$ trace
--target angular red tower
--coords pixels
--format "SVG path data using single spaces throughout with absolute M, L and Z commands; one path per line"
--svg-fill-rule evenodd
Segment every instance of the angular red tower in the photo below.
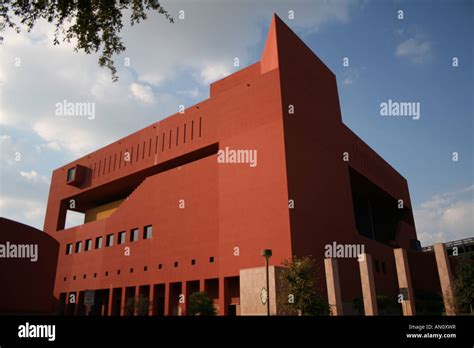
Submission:
M 241 270 L 263 266 L 260 249 L 272 249 L 271 265 L 277 265 L 293 256 L 312 255 L 321 267 L 326 245 L 334 243 L 363 244 L 376 263 L 375 281 L 379 290 L 394 295 L 398 288 L 392 248 L 418 249 L 407 181 L 342 123 L 335 76 L 305 44 L 275 15 L 270 28 L 261 61 L 212 84 L 210 88 L 210 98 L 113 143 L 54 171 L 52 180 L 44 229 L 61 243 L 55 290 L 67 313 L 84 313 L 83 300 L 85 290 L 96 290 L 92 313 L 113 315 L 127 313 L 127 299 L 141 295 L 151 300 L 150 314 L 183 314 L 190 293 L 204 289 L 212 296 L 221 314 L 238 313 L 242 291 L 238 275 Z M 348 302 L 361 293 L 358 266 L 354 260 L 341 260 L 340 270 L 343 299 Z M 67 209 L 85 212 L 85 224 L 64 230 Z M 65 305 L 70 294 L 75 295 L 81 305 Z

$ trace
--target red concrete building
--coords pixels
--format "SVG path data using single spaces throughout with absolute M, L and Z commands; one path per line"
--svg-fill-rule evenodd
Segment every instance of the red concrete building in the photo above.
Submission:
M 260 61 L 212 84 L 209 98 L 201 102 L 55 170 L 52 178 L 44 230 L 61 242 L 54 295 L 65 305 L 69 294 L 75 294 L 83 304 L 84 290 L 95 290 L 94 314 L 123 315 L 127 299 L 140 295 L 150 298 L 152 305 L 149 313 L 171 315 L 186 311 L 186 300 L 193 291 L 206 290 L 218 306 L 220 314 L 238 314 L 241 294 L 239 275 L 241 270 L 264 265 L 260 249 L 273 249 L 270 265 L 280 265 L 283 260 L 296 256 L 312 255 L 322 267 L 326 244 L 361 244 L 373 257 L 377 291 L 394 296 L 399 291 L 392 248 L 399 247 L 409 250 L 411 255 L 421 254 L 415 230 L 407 181 L 348 128 L 342 122 L 335 74 L 275 15 Z M 360 294 L 360 279 L 357 262 L 351 259 L 340 259 L 342 298 L 347 303 Z M 85 224 L 65 230 L 67 209 L 85 213 Z M 81 314 L 86 310 L 82 305 L 69 305 L 65 312 Z

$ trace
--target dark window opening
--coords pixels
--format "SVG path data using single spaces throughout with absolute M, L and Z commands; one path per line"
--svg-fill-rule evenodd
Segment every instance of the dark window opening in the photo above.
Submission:
M 144 229 L 143 238 L 146 239 L 151 239 L 152 237 L 152 225 L 147 225 L 149 226 L 145 226 Z
M 75 167 L 68 169 L 67 176 L 67 182 L 69 182 L 74 181 L 75 177 L 75 173 L 76 169 Z
M 192 265 L 195 265 L 196 263 L 195 259 L 192 259 L 191 262 Z
M 118 244 L 124 244 L 126 239 L 126 232 L 124 231 L 120 232 L 119 233 Z
M 113 234 L 109 234 L 108 236 L 107 234 L 106 243 L 106 247 L 109 247 L 113 245 L 113 239 L 114 235 Z
M 403 222 L 408 224 L 414 227 L 412 211 L 408 207 L 398 208 L 398 200 L 393 197 L 384 191 L 372 182 L 351 168 L 349 168 L 351 187 L 352 193 L 355 222 L 358 233 L 366 237 L 388 245 L 396 246 L 397 234 Z
M 95 247 L 96 249 L 100 249 L 102 246 L 102 237 L 97 237 L 95 243 Z
M 159 264 L 158 267 L 158 269 L 162 269 L 162 264 Z
M 178 267 L 178 262 L 174 262 L 174 267 Z
M 92 241 L 93 240 L 89 239 L 85 241 L 85 251 L 90 251 L 92 247 Z
M 375 269 L 378 274 L 380 272 L 379 261 L 377 260 L 375 260 Z
M 212 263 L 214 262 L 214 257 L 211 256 L 209 259 L 209 262 Z
M 136 229 L 132 229 L 131 232 L 130 237 L 130 241 L 133 242 L 138 240 L 138 236 L 139 232 L 138 228 L 134 228 Z

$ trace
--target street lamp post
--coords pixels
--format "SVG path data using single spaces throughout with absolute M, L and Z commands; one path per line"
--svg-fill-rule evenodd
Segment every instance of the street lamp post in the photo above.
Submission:
M 266 281 L 267 307 L 267 316 L 270 316 L 270 301 L 269 282 L 269 259 L 272 255 L 272 250 L 270 249 L 264 249 L 262 250 L 261 251 L 261 255 L 265 257 L 266 269 Z

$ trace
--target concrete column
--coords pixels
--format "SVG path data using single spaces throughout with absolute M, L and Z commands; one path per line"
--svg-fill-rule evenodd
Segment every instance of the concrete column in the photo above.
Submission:
M 226 303 L 226 298 L 227 292 L 225 278 L 220 276 L 219 281 L 219 315 L 227 315 L 228 313 Z
M 181 294 L 180 298 L 179 305 L 181 309 L 181 315 L 187 315 L 187 309 L 188 295 L 187 282 L 185 281 L 184 280 L 181 284 Z M 184 301 L 184 303 L 181 302 Z
M 330 307 L 332 315 L 342 315 L 343 313 L 342 299 L 341 294 L 339 278 L 338 267 L 337 259 L 331 258 L 326 258 L 324 261 L 327 288 L 328 296 L 328 300 Z
M 156 290 L 155 285 L 151 284 L 149 286 L 150 290 L 149 291 L 149 302 L 150 304 L 149 311 L 148 315 L 151 316 L 155 315 L 156 297 Z
M 126 300 L 126 287 L 123 287 L 121 293 L 120 310 L 120 315 L 123 316 L 124 316 Z
M 133 293 L 133 315 L 138 315 L 138 310 L 137 305 L 138 301 L 138 297 L 140 294 L 139 290 L 139 286 L 138 285 L 133 287 L 134 292 Z
M 454 306 L 453 301 L 453 279 L 452 275 L 448 256 L 445 247 L 443 243 L 434 243 L 434 249 L 437 266 L 440 282 L 444 303 L 446 315 L 456 315 Z
M 166 316 L 170 315 L 170 283 L 165 283 L 165 290 L 164 309 L 164 315 Z
M 205 279 L 201 279 L 200 282 L 199 290 L 200 292 L 204 292 L 206 291 L 205 286 Z
M 374 281 L 372 259 L 370 255 L 366 253 L 360 255 L 359 264 L 364 306 L 365 315 L 378 315 L 378 311 L 376 299 L 375 285 Z
M 112 316 L 113 299 L 113 295 L 114 289 L 112 288 L 109 289 L 108 306 L 107 310 L 108 308 L 107 314 L 108 316 Z
M 399 248 L 394 249 L 394 254 L 399 288 L 404 288 L 408 289 L 408 299 L 404 298 L 402 302 L 403 315 L 407 316 L 411 316 L 416 315 L 414 296 L 411 279 L 408 260 L 406 250 Z
M 81 300 L 83 301 L 83 299 L 81 299 L 80 293 L 80 291 L 77 291 L 76 294 L 76 299 L 75 297 L 76 303 L 74 309 L 74 316 L 78 316 L 79 308 L 79 307 L 81 304 Z

